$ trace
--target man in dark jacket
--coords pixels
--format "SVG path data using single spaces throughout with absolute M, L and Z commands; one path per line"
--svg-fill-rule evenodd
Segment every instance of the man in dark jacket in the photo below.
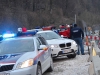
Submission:
M 84 39 L 84 34 L 83 30 L 79 27 L 77 27 L 77 24 L 74 24 L 74 26 L 71 30 L 71 35 L 73 40 L 75 40 L 78 45 L 78 56 L 80 54 L 79 47 L 81 48 L 81 54 L 84 55 L 84 47 L 82 39 Z

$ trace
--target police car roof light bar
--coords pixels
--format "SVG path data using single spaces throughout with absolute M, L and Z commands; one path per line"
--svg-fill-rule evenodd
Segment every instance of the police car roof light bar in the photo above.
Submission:
M 3 34 L 2 37 L 5 38 L 9 38 L 17 36 L 13 33 L 14 34 L 10 33 L 12 34 Z
M 39 31 L 31 31 L 30 29 L 30 31 L 19 33 L 17 33 L 17 36 L 31 36 L 29 35 L 33 36 Z

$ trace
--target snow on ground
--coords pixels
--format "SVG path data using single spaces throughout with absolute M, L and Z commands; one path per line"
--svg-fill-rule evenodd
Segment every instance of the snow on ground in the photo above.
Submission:
M 88 72 L 88 68 L 91 62 L 87 62 L 87 61 L 89 57 L 89 55 L 77 55 L 76 58 L 70 59 L 69 59 L 66 57 L 61 58 L 61 57 L 57 59 L 54 59 L 54 71 L 52 72 L 46 72 L 42 75 L 89 75 Z
M 77 55 L 76 58 L 70 59 L 69 59 L 66 57 L 61 57 L 57 59 L 54 59 L 54 71 L 52 72 L 46 72 L 42 75 L 90 75 L 88 73 L 88 69 L 91 62 L 88 62 L 89 55 L 88 54 L 88 48 L 85 44 L 84 46 L 85 51 L 85 55 Z

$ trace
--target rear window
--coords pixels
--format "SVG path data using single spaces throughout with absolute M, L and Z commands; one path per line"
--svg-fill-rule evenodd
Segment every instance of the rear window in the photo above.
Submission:
M 24 52 L 33 51 L 34 49 L 34 44 L 32 39 L 21 39 L 15 40 L 17 39 L 13 40 L 8 40 L 0 42 L 0 54 L 6 54 L 19 53 Z

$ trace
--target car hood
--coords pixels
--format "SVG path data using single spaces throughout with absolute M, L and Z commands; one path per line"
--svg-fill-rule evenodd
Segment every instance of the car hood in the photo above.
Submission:
M 62 38 L 57 39 L 47 40 L 48 44 L 58 44 L 70 42 L 73 42 L 74 40 Z
M 21 62 L 22 62 L 30 58 L 35 57 L 35 53 L 33 52 L 25 52 L 23 53 L 11 54 L 0 55 L 0 64 L 4 64 L 11 63 L 15 64 L 15 63 L 20 61 Z M 32 56 L 31 57 L 31 55 L 32 55 Z

